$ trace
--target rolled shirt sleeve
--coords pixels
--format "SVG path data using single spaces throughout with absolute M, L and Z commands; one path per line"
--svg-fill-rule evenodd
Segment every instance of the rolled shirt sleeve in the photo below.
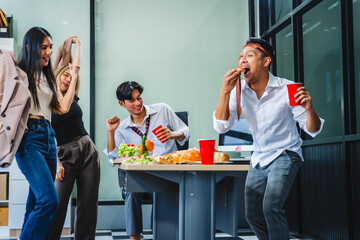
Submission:
M 213 126 L 216 131 L 220 134 L 226 133 L 233 125 L 235 120 L 234 116 L 231 116 L 231 113 L 228 120 L 218 120 L 215 116 L 215 110 L 213 113 Z
M 322 131 L 325 120 L 321 118 L 320 119 L 321 123 L 320 128 L 317 132 L 310 132 L 307 128 L 306 126 L 307 114 L 306 110 L 301 106 L 293 106 L 295 107 L 291 107 L 292 115 L 293 113 L 294 120 L 298 122 L 301 129 L 302 129 L 309 135 L 313 138 L 315 137 Z
M 120 144 L 125 142 L 123 137 L 122 136 L 120 131 L 118 127 L 115 132 L 114 134 L 115 140 L 115 148 L 110 152 L 107 151 L 107 149 L 106 147 L 103 151 L 107 157 L 108 163 L 110 166 L 114 167 L 113 163 L 113 159 L 114 160 L 119 157 L 118 154 L 118 146 L 120 146 Z
M 213 126 L 216 131 L 221 134 L 226 133 L 233 125 L 237 117 L 236 98 L 236 88 L 234 87 L 231 92 L 230 94 L 229 105 L 229 109 L 230 115 L 228 119 L 229 120 L 222 120 L 216 119 L 215 114 L 216 111 L 214 111 L 213 116 Z M 245 83 L 243 79 L 241 84 L 243 89 L 243 86 Z

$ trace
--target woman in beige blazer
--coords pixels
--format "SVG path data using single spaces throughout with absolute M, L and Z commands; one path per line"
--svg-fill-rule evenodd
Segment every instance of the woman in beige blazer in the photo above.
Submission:
M 28 88 L 27 74 L 17 67 L 15 58 L 12 52 L 0 49 L 0 144 L 0 167 L 9 167 L 12 162 L 25 130 L 25 128 L 30 108 L 30 94 Z

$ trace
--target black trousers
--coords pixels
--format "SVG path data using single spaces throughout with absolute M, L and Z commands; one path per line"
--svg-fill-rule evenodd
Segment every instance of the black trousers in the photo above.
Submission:
M 61 233 L 64 223 L 69 199 L 72 192 L 75 180 L 77 185 L 77 196 L 75 222 L 75 239 L 95 239 L 95 235 L 97 219 L 98 193 L 100 178 L 100 169 L 98 153 L 93 142 L 87 134 L 79 139 L 58 147 L 58 156 L 64 168 L 64 177 L 63 181 L 55 180 L 55 186 L 57 191 L 59 202 L 59 207 L 55 219 L 52 235 L 50 239 L 60 239 Z

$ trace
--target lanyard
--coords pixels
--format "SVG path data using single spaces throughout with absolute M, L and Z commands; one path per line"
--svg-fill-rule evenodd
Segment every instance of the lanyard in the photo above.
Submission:
M 142 133 L 137 127 L 131 127 L 132 130 L 136 133 L 137 133 L 142 139 L 144 135 L 147 136 L 148 131 L 150 122 L 150 115 L 146 120 L 146 129 L 145 134 Z

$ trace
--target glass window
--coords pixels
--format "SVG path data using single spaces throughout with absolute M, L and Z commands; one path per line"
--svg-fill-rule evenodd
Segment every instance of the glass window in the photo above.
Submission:
M 317 5 L 303 16 L 303 39 L 304 43 L 303 47 L 304 57 L 304 80 L 305 86 L 310 93 L 316 110 L 319 116 L 325 119 L 326 123 L 320 136 L 318 137 L 323 137 L 338 136 L 343 134 L 343 119 L 341 103 L 343 88 L 342 84 L 341 63 L 341 32 L 340 5 L 338 0 L 325 0 Z
M 358 0 L 357 1 L 353 1 L 353 12 L 354 36 L 354 45 L 355 53 L 354 51 L 355 63 L 355 89 L 356 105 L 357 133 L 360 133 L 360 29 L 359 25 L 360 19 L 360 1 Z
M 282 30 L 278 33 L 276 35 L 276 49 L 275 47 L 276 55 L 276 60 L 277 76 L 289 79 L 290 80 L 294 80 L 294 66 L 293 59 L 294 61 L 293 54 L 293 37 L 291 25 L 289 25 Z
M 280 20 L 287 14 L 292 11 L 292 1 L 286 0 L 275 0 L 274 3 L 275 12 L 274 19 L 274 24 L 278 22 Z

